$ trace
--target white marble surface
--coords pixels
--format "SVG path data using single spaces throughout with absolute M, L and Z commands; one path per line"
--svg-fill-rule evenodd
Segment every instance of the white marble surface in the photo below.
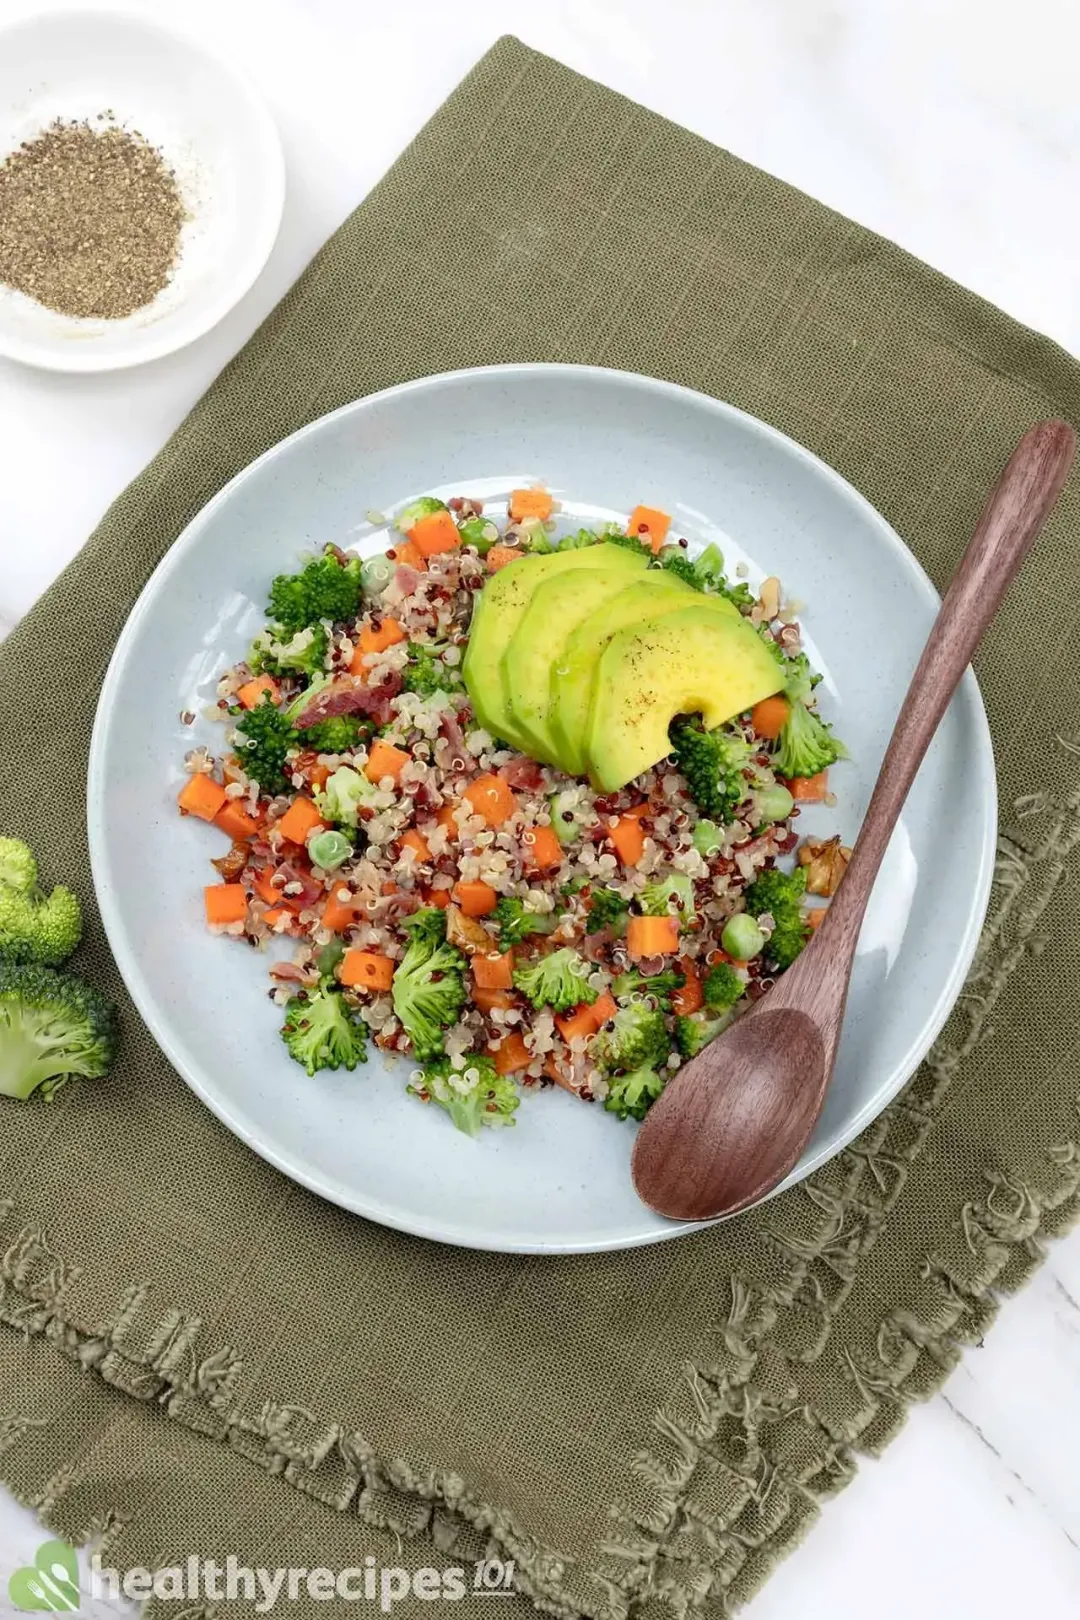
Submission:
M 281 239 L 265 274 L 238 311 L 189 352 L 121 377 L 65 379 L 0 364 L 0 628 L 10 627 L 73 554 L 108 503 L 156 449 L 228 357 L 270 309 L 330 230 L 366 191 L 466 69 L 498 34 L 508 30 L 758 163 L 886 234 L 1076 352 L 1080 349 L 1080 105 L 1074 86 L 1080 16 L 1074 0 L 685 0 L 399 0 L 385 7 L 345 0 L 185 0 L 184 6 L 127 0 L 128 8 L 169 19 L 243 61 L 274 107 L 285 140 L 291 187 Z M 985 1348 L 970 1354 L 943 1394 L 920 1409 L 882 1463 L 868 1465 L 753 1606 L 754 1620 L 909 1620 L 912 1615 L 978 1620 L 1074 1620 L 1080 1609 L 1080 1234 L 1058 1245 L 1032 1287 L 1006 1306 Z M 0 1580 L 42 1537 L 27 1513 L 0 1499 Z M 0 0 L 0 23 L 35 8 Z

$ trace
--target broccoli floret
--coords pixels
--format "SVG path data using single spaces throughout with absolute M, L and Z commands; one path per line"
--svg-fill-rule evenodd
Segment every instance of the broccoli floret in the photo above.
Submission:
M 11 837 L 0 837 L 0 882 L 26 894 L 34 893 L 37 885 L 38 873 L 36 858 L 30 848 L 24 841 Z
M 38 1088 L 49 1099 L 66 1081 L 75 1076 L 100 1077 L 107 1073 L 116 1051 L 116 1011 L 97 990 L 66 973 L 59 973 L 37 963 L 19 964 L 0 956 L 0 1095 L 25 1100 Z
M 730 1009 L 745 992 L 745 983 L 727 962 L 719 962 L 710 969 L 703 980 L 702 988 L 705 1005 L 711 1012 L 722 1013 Z
M 676 546 L 666 546 L 661 549 L 658 559 L 660 568 L 672 574 L 695 590 L 701 591 L 703 587 L 697 575 L 694 565 L 683 548 Z
M 601 1030 L 592 1042 L 591 1053 L 606 1071 L 628 1071 L 648 1066 L 658 1068 L 666 1061 L 671 1049 L 663 1012 L 648 1007 L 641 1001 L 628 1006 L 620 1007 L 609 1026 Z
M 358 611 L 361 592 L 361 564 L 358 558 L 344 564 L 329 550 L 321 556 L 310 559 L 299 574 L 277 576 L 272 582 L 267 613 L 287 633 L 297 631 L 325 620 L 336 622 L 351 619 Z
M 720 728 L 707 732 L 697 717 L 681 716 L 671 724 L 669 735 L 678 768 L 686 779 L 691 796 L 705 816 L 729 823 L 739 805 L 749 794 L 749 784 L 743 772 L 751 756 L 751 747 L 737 731 Z
M 291 775 L 286 762 L 288 753 L 298 747 L 298 734 L 287 714 L 274 703 L 268 693 L 264 694 L 259 704 L 243 713 L 236 721 L 238 758 L 245 773 L 256 782 L 263 793 L 271 795 L 287 792 L 291 786 Z
M 557 917 L 552 913 L 540 913 L 527 909 L 523 900 L 514 896 L 501 896 L 491 914 L 490 921 L 498 930 L 500 943 L 504 949 L 522 942 L 533 935 L 551 933 L 557 925 Z
M 443 501 L 432 496 L 424 496 L 408 504 L 398 515 L 395 521 L 396 527 L 405 534 L 422 519 L 448 509 Z
M 444 663 L 441 653 L 442 649 L 436 646 L 414 643 L 408 643 L 408 660 L 404 672 L 404 689 L 428 698 L 436 692 L 450 693 L 460 687 L 460 675 Z
M 589 982 L 589 965 L 572 949 L 565 947 L 522 964 L 513 973 L 514 987 L 523 992 L 534 1008 L 549 1006 L 561 1013 L 583 1004 L 595 1002 L 599 993 Z
M 391 990 L 395 1012 L 411 1042 L 413 1051 L 422 1062 L 438 1056 L 443 1052 L 443 1030 L 458 1020 L 465 998 L 463 973 L 466 963 L 464 955 L 445 941 L 446 920 L 439 908 L 429 908 L 413 915 L 410 921 L 411 939 L 405 954 L 394 972 Z
M 805 870 L 801 867 L 790 873 L 771 868 L 762 871 L 745 892 L 746 910 L 755 917 L 768 913 L 774 918 L 774 929 L 764 947 L 764 956 L 781 971 L 789 967 L 805 946 L 810 931 L 801 911 L 801 900 L 805 890 Z
M 374 726 L 371 721 L 358 716 L 341 715 L 332 717 L 301 730 L 300 739 L 303 745 L 320 753 L 338 754 L 348 752 L 369 741 L 374 734 Z
M 645 915 L 662 916 L 677 912 L 681 914 L 684 921 L 694 915 L 694 898 L 692 881 L 686 873 L 674 872 L 664 878 L 646 884 L 639 897 L 642 911 Z
M 692 836 L 693 847 L 706 859 L 719 851 L 722 846 L 722 833 L 720 827 L 713 821 L 703 818 L 695 824 Z
M 787 674 L 785 692 L 789 705 L 788 717 L 781 731 L 774 762 L 778 771 L 787 778 L 815 776 L 847 754 L 845 747 L 833 734 L 831 728 L 808 705 L 812 697 L 814 682 L 805 654 L 799 654 L 795 659 L 785 660 Z
M 322 788 L 316 791 L 316 804 L 324 820 L 355 829 L 359 823 L 361 809 L 371 804 L 377 789 L 365 775 L 348 765 L 342 765 L 333 771 Z
M 359 1015 L 340 992 L 323 983 L 315 991 L 295 996 L 289 1002 L 281 1034 L 291 1057 L 313 1075 L 320 1069 L 354 1069 L 358 1063 L 366 1063 L 366 1027 Z
M 559 542 L 559 549 L 568 551 L 587 548 L 598 544 L 602 541 L 615 540 L 616 534 L 600 533 L 590 528 L 582 528 L 575 533 L 565 536 Z M 620 540 L 625 541 L 625 535 L 620 531 L 616 531 Z
M 502 1127 L 515 1125 L 513 1115 L 521 1099 L 511 1077 L 499 1075 L 490 1057 L 473 1053 L 465 1056 L 461 1067 L 454 1067 L 446 1056 L 424 1064 L 422 1080 L 416 1084 L 410 1083 L 407 1089 L 422 1100 L 436 1103 L 447 1111 L 454 1126 L 470 1136 L 476 1136 L 483 1127 Z
M 724 573 L 724 556 L 717 545 L 711 543 L 693 560 L 693 569 L 698 588 L 704 591 L 721 591 L 727 584 Z
M 520 527 L 520 537 L 523 550 L 533 555 L 545 555 L 551 553 L 557 548 L 541 522 L 533 521 Z
M 654 1068 L 645 1067 L 612 1079 L 604 1104 L 606 1110 L 615 1113 L 620 1120 L 633 1119 L 640 1122 L 665 1087 L 667 1075 L 658 1074 Z
M 307 626 L 291 635 L 280 626 L 270 626 L 256 637 L 248 654 L 247 663 L 254 672 L 278 675 L 288 672 L 297 672 L 310 676 L 323 672 L 329 645 L 327 632 L 321 623 Z
M 669 1010 L 672 993 L 685 984 L 685 974 L 675 969 L 648 976 L 643 975 L 634 968 L 615 977 L 610 990 L 617 1001 L 645 995 L 653 998 L 660 1009 Z
M 595 933 L 608 928 L 618 928 L 624 932 L 630 902 L 611 888 L 599 888 L 593 890 L 590 895 L 586 917 L 586 930 L 590 933 Z
M 741 580 L 733 585 L 722 579 L 715 586 L 716 591 L 738 608 L 741 613 L 749 613 L 755 602 L 754 594 L 745 581 Z
M 710 1018 L 698 1014 L 681 1016 L 676 1020 L 675 1033 L 675 1044 L 680 1054 L 685 1058 L 693 1058 L 720 1033 L 729 1021 L 726 1015 Z
M 76 949 L 82 934 L 81 908 L 77 896 L 68 888 L 58 884 L 47 896 L 37 888 L 37 862 L 30 848 L 19 839 L 0 839 L 0 954 L 14 961 L 34 961 L 53 966 L 59 965 Z
M 475 517 L 467 520 L 458 526 L 463 544 L 474 546 L 480 555 L 485 555 L 499 541 L 499 532 L 495 523 L 481 517 Z

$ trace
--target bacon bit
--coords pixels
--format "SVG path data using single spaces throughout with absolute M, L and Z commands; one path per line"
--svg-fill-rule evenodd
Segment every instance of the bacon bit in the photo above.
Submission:
M 500 774 L 510 787 L 534 791 L 539 791 L 543 786 L 544 779 L 541 767 L 535 762 L 523 756 L 517 755 L 501 767 Z
M 634 965 L 639 973 L 645 977 L 650 977 L 664 971 L 666 964 L 666 957 L 662 955 L 641 957 Z
M 395 569 L 394 580 L 395 589 L 405 596 L 411 595 L 416 589 L 422 577 L 419 571 L 407 563 L 399 563 Z
M 308 976 L 303 968 L 291 961 L 280 961 L 272 964 L 268 970 L 271 977 L 286 982 L 303 983 Z
M 353 714 L 367 714 L 382 724 L 389 718 L 389 702 L 402 691 L 402 676 L 396 672 L 389 672 L 377 686 L 368 686 L 360 679 L 351 675 L 337 677 L 321 690 L 296 718 L 296 725 L 301 730 L 332 717 Z
M 225 882 L 236 880 L 247 864 L 249 853 L 249 847 L 246 843 L 234 842 L 225 856 L 213 859 L 211 863 Z
M 798 851 L 797 859 L 799 866 L 806 869 L 806 891 L 811 894 L 829 899 L 834 895 L 847 867 L 852 851 L 840 843 L 839 834 L 826 841 L 806 839 Z
M 463 733 L 455 714 L 451 711 L 444 711 L 439 720 L 439 733 L 449 748 L 453 760 L 463 762 L 460 768 L 467 771 L 475 769 L 477 763 L 474 756 L 466 748 Z

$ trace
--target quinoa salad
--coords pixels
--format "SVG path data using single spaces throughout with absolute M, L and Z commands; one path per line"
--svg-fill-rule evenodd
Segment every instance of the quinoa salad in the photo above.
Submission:
M 545 489 L 523 489 L 488 507 L 466 497 L 416 500 L 398 514 L 393 545 L 367 560 L 332 545 L 269 582 L 267 625 L 242 660 L 223 671 L 206 716 L 221 724 L 218 745 L 188 752 L 179 811 L 218 830 L 203 903 L 209 930 L 263 951 L 286 1051 L 310 1075 L 365 1063 L 370 1043 L 401 1058 L 401 1084 L 468 1134 L 513 1123 L 523 1093 L 557 1086 L 623 1120 L 640 1120 L 673 1074 L 767 990 L 803 949 L 851 854 L 837 838 L 801 838 L 798 819 L 805 804 L 835 804 L 828 772 L 845 751 L 818 709 L 816 677 L 802 648 L 797 609 L 773 577 L 753 591 L 712 545 L 695 556 L 660 509 L 637 507 L 627 522 L 574 530 Z M 677 634 L 681 655 L 730 672 L 728 686 L 710 686 L 700 712 L 679 712 L 679 683 L 652 679 L 649 714 L 621 675 L 645 654 L 656 667 Z

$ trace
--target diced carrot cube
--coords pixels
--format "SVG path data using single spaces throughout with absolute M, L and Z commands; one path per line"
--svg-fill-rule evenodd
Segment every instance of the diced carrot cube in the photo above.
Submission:
M 346 900 L 341 900 L 337 888 L 331 893 L 323 908 L 320 919 L 323 926 L 332 932 L 339 933 L 346 931 L 356 920 L 356 900 L 351 896 Z
M 495 909 L 498 899 L 496 891 L 487 883 L 480 881 L 460 881 L 453 887 L 453 897 L 463 913 L 468 917 L 477 918 L 490 914 Z
M 428 887 L 421 892 L 426 906 L 442 909 L 448 908 L 451 896 L 449 889 L 444 887 Z
M 259 824 L 242 806 L 237 799 L 226 799 L 225 803 L 214 818 L 214 824 L 227 834 L 233 842 L 242 842 L 254 837 L 259 828 Z
M 408 530 L 408 538 L 425 559 L 459 548 L 461 543 L 461 538 L 451 513 L 446 509 L 424 516 Z
M 465 791 L 463 796 L 473 812 L 483 818 L 489 827 L 500 827 L 516 810 L 516 797 L 502 777 L 492 774 L 485 774 L 476 778 Z
M 370 655 L 377 654 L 407 639 L 406 633 L 398 621 L 389 616 L 381 618 L 378 624 L 370 623 L 363 626 L 359 633 L 350 664 L 350 672 L 360 676 L 366 672 L 365 659 Z
M 524 833 L 525 857 L 528 864 L 540 871 L 548 870 L 561 864 L 564 858 L 563 849 L 554 831 L 550 826 L 538 825 Z
M 246 709 L 254 709 L 263 699 L 264 695 L 269 696 L 272 702 L 277 703 L 279 699 L 279 689 L 277 683 L 267 675 L 260 675 L 241 686 L 236 694 L 242 706 Z
M 181 811 L 209 822 L 213 821 L 226 803 L 226 794 L 223 786 L 205 773 L 199 773 L 189 777 L 178 797 L 178 803 Z
M 515 547 L 496 545 L 491 547 L 486 556 L 485 562 L 488 571 L 493 573 L 514 562 L 523 556 L 523 552 Z
M 377 784 L 389 777 L 396 783 L 405 765 L 409 762 L 411 757 L 409 753 L 389 743 L 381 738 L 377 738 L 371 745 L 367 762 L 364 767 L 364 773 L 372 782 Z
M 822 802 L 828 791 L 828 770 L 823 771 L 811 777 L 795 777 L 787 780 L 787 785 L 794 799 L 801 802 Z
M 488 1014 L 494 1009 L 508 1010 L 515 1005 L 515 998 L 509 991 L 501 989 L 489 989 L 474 983 L 471 1000 L 483 1013 Z
M 229 925 L 245 921 L 248 903 L 246 892 L 240 883 L 220 883 L 205 887 L 204 894 L 206 920 L 209 925 Z
M 652 916 L 630 917 L 627 924 L 626 943 L 627 955 L 633 961 L 653 956 L 674 953 L 678 948 L 679 927 L 677 918 L 672 915 L 656 917 Z
M 509 507 L 509 515 L 514 522 L 520 522 L 527 518 L 535 518 L 545 522 L 551 517 L 554 509 L 554 502 L 550 492 L 544 489 L 528 488 L 512 490 L 510 498 Z
M 338 967 L 338 976 L 342 984 L 351 987 L 360 987 L 377 991 L 390 990 L 394 972 L 394 963 L 392 959 L 382 954 L 358 950 L 348 950 Z
M 564 1014 L 556 1015 L 555 1023 L 560 1033 L 568 1043 L 577 1038 L 587 1038 L 595 1033 L 597 1027 L 593 1021 L 592 1005 L 583 1003 Z
M 637 816 L 628 814 L 619 817 L 614 827 L 608 829 L 608 837 L 617 855 L 625 866 L 636 866 L 644 852 L 645 836 Z
M 508 990 L 512 987 L 512 977 L 514 961 L 513 949 L 510 949 L 500 954 L 489 954 L 477 953 L 472 958 L 472 969 L 475 985 L 483 989 Z
M 597 1030 L 616 1015 L 618 1007 L 614 997 L 608 992 L 603 992 L 592 1006 L 591 1010 L 595 1026 Z
M 276 824 L 283 837 L 294 843 L 303 844 L 314 830 L 325 825 L 315 804 L 305 796 L 300 795 L 293 800 L 288 809 Z
M 684 976 L 684 983 L 682 987 L 674 991 L 672 997 L 672 1011 L 678 1015 L 685 1016 L 697 1011 L 702 1007 L 704 999 L 701 979 L 692 960 L 686 957 L 681 957 L 678 965 Z
M 628 524 L 628 533 L 648 540 L 654 553 L 659 551 L 669 530 L 671 520 L 670 515 L 661 510 L 639 505 L 632 511 Z
M 426 567 L 426 562 L 422 553 L 411 539 L 395 542 L 393 549 L 393 559 L 396 563 L 412 567 L 419 571 L 424 571 Z
M 301 931 L 294 912 L 284 905 L 271 907 L 264 913 L 264 921 L 275 932 L 299 933 Z M 283 929 L 277 926 L 282 919 L 287 919 L 287 926 Z
M 492 1044 L 488 1050 L 497 1072 L 501 1075 L 506 1075 L 527 1067 L 533 1058 L 520 1034 L 514 1032 L 507 1035 L 496 1044 Z

